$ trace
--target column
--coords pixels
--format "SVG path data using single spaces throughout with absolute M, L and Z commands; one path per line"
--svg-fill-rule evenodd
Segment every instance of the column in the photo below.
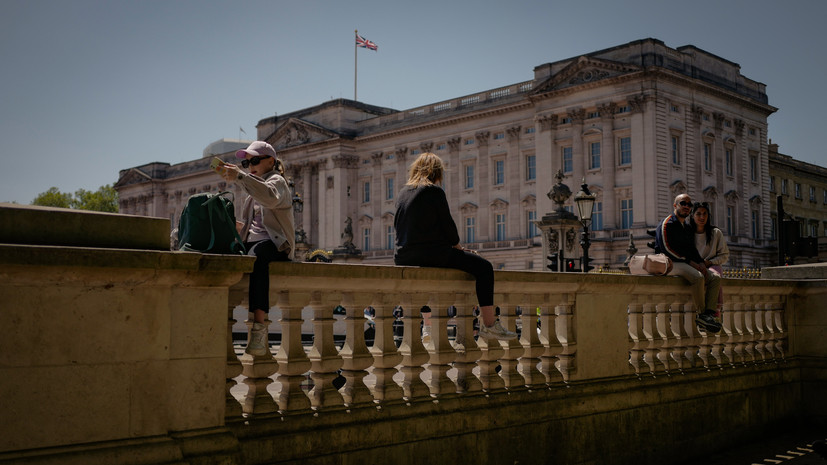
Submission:
M 616 107 L 615 103 L 610 103 L 599 108 L 602 121 L 601 161 L 602 181 L 603 185 L 602 193 L 602 197 L 596 200 L 602 202 L 603 214 L 603 223 L 604 229 L 617 229 L 616 215 L 617 203 L 615 192 L 615 175 L 618 164 L 615 158 L 615 141 L 613 131 L 614 114 Z
M 647 185 L 655 186 L 654 172 L 650 173 L 647 169 L 645 153 L 644 106 L 646 99 L 644 95 L 638 95 L 629 100 L 632 112 L 631 121 L 631 137 L 633 184 L 632 190 L 633 208 L 633 227 L 637 227 L 646 223 L 645 215 L 647 202 Z
M 479 147 L 478 149 L 477 168 L 479 173 L 475 190 L 478 192 L 479 204 L 482 213 L 478 218 L 479 222 L 478 233 L 478 242 L 482 242 L 491 240 L 492 236 L 489 230 L 489 226 L 491 217 L 489 206 L 489 194 L 492 181 L 489 174 L 489 143 L 490 131 L 481 131 L 476 134 L 476 140 Z
M 458 228 L 463 228 L 462 219 L 459 214 L 460 196 L 460 186 L 464 186 L 464 169 L 460 162 L 459 153 L 461 138 L 455 137 L 447 141 L 449 151 L 448 160 L 448 166 L 449 166 L 447 183 L 446 188 L 446 194 L 451 213 L 457 224 Z M 464 236 L 460 234 L 462 240 Z
M 535 120 L 536 132 L 535 145 L 537 169 L 536 193 L 538 218 L 552 211 L 553 207 L 552 202 L 547 195 L 554 183 L 554 175 L 561 168 L 559 154 L 554 140 L 558 123 L 557 115 L 548 114 L 546 115 L 536 115 Z
M 581 109 L 571 110 L 568 114 L 572 122 L 572 140 L 573 186 L 579 186 L 587 170 L 587 158 L 584 154 L 582 134 L 583 132 L 583 124 L 585 117 L 585 110 Z
M 383 228 L 384 226 L 381 219 L 383 206 L 387 195 L 385 180 L 382 171 L 382 163 L 384 159 L 384 151 L 375 152 L 371 155 L 372 167 L 372 191 L 380 195 L 377 197 L 371 197 L 371 213 L 373 217 L 373 223 L 371 227 L 371 247 L 376 249 L 384 248 L 383 238 L 384 234 Z M 395 179 L 394 190 L 398 186 Z M 393 193 L 395 199 L 396 192 Z M 374 189 L 373 185 L 377 186 Z
M 520 194 L 520 190 L 525 178 L 525 174 L 522 168 L 523 164 L 522 155 L 520 152 L 520 138 L 521 126 L 514 126 L 506 130 L 509 146 L 506 161 L 509 175 L 506 177 L 507 187 L 509 193 L 508 198 L 509 205 L 507 229 L 508 234 L 506 238 L 515 239 L 527 237 L 527 230 L 525 225 L 521 222 L 522 212 Z

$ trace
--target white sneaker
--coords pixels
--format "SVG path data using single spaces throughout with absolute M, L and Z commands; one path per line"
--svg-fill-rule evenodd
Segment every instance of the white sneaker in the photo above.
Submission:
M 423 344 L 429 344 L 431 341 L 431 326 L 427 326 L 423 325 L 421 339 Z
M 266 355 L 269 351 L 269 344 L 267 327 L 263 324 L 259 323 L 254 323 L 253 327 L 250 334 L 250 339 L 244 353 L 261 356 Z
M 502 327 L 498 319 L 492 326 L 488 327 L 483 324 L 480 326 L 479 336 L 485 339 L 510 340 L 517 338 L 517 333 L 509 331 Z

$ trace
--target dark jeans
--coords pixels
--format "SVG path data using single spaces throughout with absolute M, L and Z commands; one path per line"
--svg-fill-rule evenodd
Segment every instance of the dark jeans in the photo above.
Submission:
M 476 291 L 478 302 L 481 307 L 493 305 L 494 281 L 493 267 L 490 262 L 478 255 L 450 247 L 419 252 L 409 251 L 395 255 L 395 265 L 423 266 L 458 269 L 473 275 L 476 279 Z
M 248 299 L 249 303 L 249 311 L 260 310 L 268 312 L 270 307 L 269 300 L 269 263 L 276 261 L 289 261 L 287 252 L 280 252 L 270 239 L 256 242 L 245 242 L 245 247 L 248 251 L 248 255 L 252 255 L 256 257 L 253 270 L 250 276 L 249 283 Z

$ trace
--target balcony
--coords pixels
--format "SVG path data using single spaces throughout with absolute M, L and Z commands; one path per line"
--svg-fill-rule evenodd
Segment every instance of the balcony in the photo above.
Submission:
M 12 236 L 0 228 L 2 319 L 0 342 L 4 434 L 0 438 L 0 463 L 389 463 L 515 463 L 675 463 L 714 452 L 792 423 L 827 419 L 826 267 L 765 270 L 763 279 L 725 279 L 724 330 L 714 337 L 697 331 L 688 287 L 678 278 L 539 272 L 496 272 L 496 300 L 504 326 L 522 329 L 519 341 L 490 343 L 473 338 L 474 283 L 469 276 L 455 270 L 318 263 L 279 263 L 271 265 L 271 318 L 281 334 L 269 357 L 241 356 L 232 341 L 233 309 L 244 303 L 251 258 L 164 251 L 161 236 L 149 243 L 94 246 L 95 235 L 80 234 L 81 244 L 59 238 L 27 245 L 28 234 Z M 432 342 L 425 347 L 420 340 L 421 306 L 432 308 Z M 133 217 L 91 215 L 83 220 L 128 222 L 114 231 L 136 231 Z M 364 308 L 375 311 L 373 343 L 366 343 Z M 404 335 L 397 347 L 392 325 L 402 323 Z M 782 279 L 790 271 L 804 274 L 809 279 Z M 308 327 L 313 329 L 313 341 L 301 341 Z M 449 331 L 448 307 L 457 310 Z M 343 340 L 333 334 L 336 325 L 343 325 Z M 12 224 L 28 224 L 3 211 Z M 344 308 L 345 317 L 333 316 L 336 307 Z M 400 319 L 392 315 L 396 306 L 403 308 Z

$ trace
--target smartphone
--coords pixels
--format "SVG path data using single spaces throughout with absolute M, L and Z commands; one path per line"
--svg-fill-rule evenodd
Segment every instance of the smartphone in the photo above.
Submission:
M 211 169 L 216 170 L 225 163 L 220 159 L 216 157 L 215 157 L 211 160 L 210 167 Z

